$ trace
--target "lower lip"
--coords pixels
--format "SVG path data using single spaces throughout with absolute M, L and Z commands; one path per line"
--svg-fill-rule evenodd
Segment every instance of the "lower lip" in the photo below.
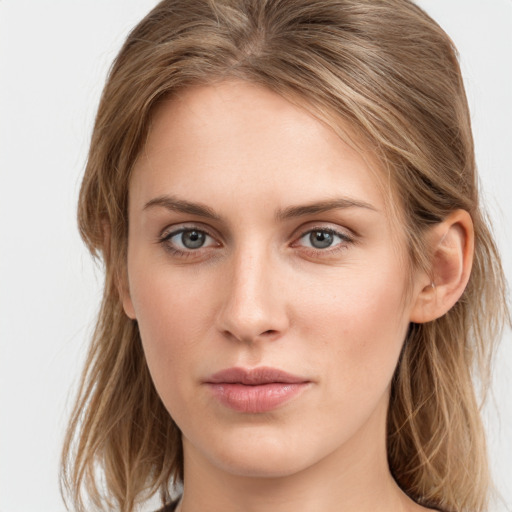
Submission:
M 308 386 L 308 382 L 301 383 L 273 383 L 258 385 L 245 385 L 237 383 L 209 383 L 207 384 L 215 397 L 224 405 L 239 412 L 250 413 L 261 413 L 270 411 L 282 405 L 300 393 Z

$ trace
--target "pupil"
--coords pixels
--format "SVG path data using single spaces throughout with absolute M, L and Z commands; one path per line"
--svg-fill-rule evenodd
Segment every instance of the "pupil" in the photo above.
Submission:
M 182 233 L 182 242 L 185 247 L 189 249 L 193 249 L 201 247 L 204 243 L 205 239 L 205 234 L 194 230 L 190 231 L 186 231 Z
M 318 248 L 324 248 L 329 247 L 332 243 L 332 234 L 324 231 L 317 231 L 310 234 L 310 241 L 313 247 Z

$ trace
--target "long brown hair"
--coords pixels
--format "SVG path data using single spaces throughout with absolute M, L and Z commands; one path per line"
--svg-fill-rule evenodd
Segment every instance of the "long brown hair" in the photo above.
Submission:
M 430 323 L 411 324 L 393 381 L 388 414 L 387 448 L 391 472 L 404 491 L 420 504 L 455 512 L 486 510 L 489 486 L 489 473 L 479 404 L 472 379 L 478 378 L 485 392 L 493 349 L 507 314 L 504 277 L 496 248 L 480 204 L 469 112 L 455 48 L 447 35 L 427 14 L 408 0 L 163 0 L 132 31 L 112 66 L 99 107 L 80 195 L 78 216 L 80 231 L 92 254 L 104 260 L 106 278 L 102 305 L 65 442 L 62 459 L 62 485 L 76 510 L 115 509 L 127 512 L 159 490 L 164 502 L 170 498 L 170 487 L 182 479 L 183 469 L 180 432 L 155 392 L 143 354 L 137 323 L 124 315 L 117 287 L 125 268 L 127 240 L 127 201 L 130 172 L 145 140 L 152 114 L 160 100 L 189 85 L 233 78 L 258 83 L 296 102 L 300 101 L 333 125 L 341 118 L 374 150 L 387 174 L 392 195 L 407 233 L 411 263 L 427 267 L 424 231 L 460 207 L 470 213 L 475 227 L 475 257 L 470 281 L 461 299 L 446 315 Z

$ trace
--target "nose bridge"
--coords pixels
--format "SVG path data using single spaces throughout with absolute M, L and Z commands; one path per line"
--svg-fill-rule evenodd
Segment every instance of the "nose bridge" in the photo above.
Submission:
M 227 286 L 225 292 L 224 301 L 220 311 L 219 326 L 221 331 L 241 341 L 251 342 L 259 337 L 272 338 L 278 337 L 286 329 L 288 322 L 283 294 L 279 290 L 279 272 L 278 263 L 269 250 L 264 244 L 248 243 L 234 251 L 226 277 Z

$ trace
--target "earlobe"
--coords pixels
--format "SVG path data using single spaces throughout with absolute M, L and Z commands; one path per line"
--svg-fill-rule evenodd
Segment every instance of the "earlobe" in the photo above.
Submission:
M 121 269 L 117 271 L 116 276 L 116 284 L 119 296 L 121 300 L 125 314 L 131 319 L 134 320 L 136 319 L 135 311 L 131 297 L 127 269 L 127 262 L 125 262 L 120 265 Z
M 125 314 L 131 319 L 135 321 L 136 317 L 132 302 L 130 297 L 124 297 L 122 301 Z
M 126 267 L 124 264 L 122 271 L 116 271 L 113 277 L 115 280 L 115 285 L 125 313 L 130 319 L 136 319 L 135 311 L 133 305 L 130 294 L 129 289 Z M 105 220 L 102 222 L 103 238 L 103 257 L 107 268 L 112 265 L 111 250 L 111 231 L 109 222 Z
M 474 230 L 471 217 L 466 210 L 456 210 L 443 221 L 432 228 L 430 236 L 432 247 L 431 278 L 419 284 L 419 290 L 416 295 L 411 314 L 410 322 L 424 323 L 440 317 L 450 310 L 459 299 L 464 291 L 470 276 L 473 259 L 474 245 Z
M 135 320 L 136 316 L 133 304 L 131 297 L 127 280 L 126 272 L 123 272 L 124 276 L 123 277 L 119 276 L 118 281 L 118 292 L 122 302 L 123 308 L 125 313 L 130 319 Z

